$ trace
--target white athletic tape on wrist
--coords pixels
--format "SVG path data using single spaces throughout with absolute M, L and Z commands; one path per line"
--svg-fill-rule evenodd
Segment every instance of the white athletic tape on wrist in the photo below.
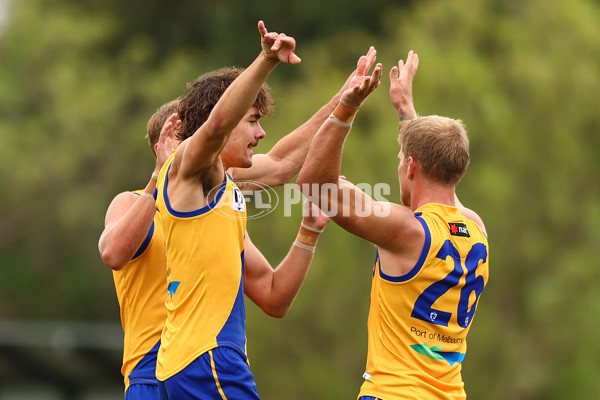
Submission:
M 323 232 L 323 230 L 319 230 L 305 225 L 302 221 L 301 226 L 302 227 L 307 230 L 315 233 L 319 233 L 319 234 Z
M 358 106 L 351 105 L 346 102 L 342 99 L 340 97 L 340 103 L 344 105 L 352 108 L 359 109 L 360 107 L 360 105 Z
M 352 125 L 352 123 L 344 122 L 335 117 L 332 112 L 332 114 L 329 117 L 333 122 L 343 127 L 351 127 Z
M 299 242 L 296 240 L 294 243 L 294 245 L 300 248 L 308 251 L 314 254 L 316 249 L 316 246 L 309 246 Z

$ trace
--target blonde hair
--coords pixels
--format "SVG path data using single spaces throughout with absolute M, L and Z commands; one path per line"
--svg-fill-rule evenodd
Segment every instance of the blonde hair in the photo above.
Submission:
M 151 149 L 154 155 L 154 145 L 158 142 L 162 128 L 165 122 L 172 114 L 177 112 L 177 108 L 180 100 L 178 98 L 165 104 L 158 108 L 156 112 L 152 115 L 147 124 L 147 131 L 146 138 L 148 139 Z
M 398 140 L 405 158 L 412 157 L 420 164 L 425 176 L 432 181 L 448 185 L 456 185 L 465 173 L 470 161 L 469 152 L 469 142 L 465 128 L 461 120 L 433 115 L 406 121 L 400 123 L 399 128 Z

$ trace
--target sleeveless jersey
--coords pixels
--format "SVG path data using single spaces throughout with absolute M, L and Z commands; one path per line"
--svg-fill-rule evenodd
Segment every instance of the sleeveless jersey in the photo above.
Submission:
M 419 260 L 409 273 L 398 277 L 387 276 L 381 271 L 378 253 L 374 268 L 368 324 L 368 352 L 366 370 L 359 396 L 371 396 L 388 400 L 397 399 L 466 399 L 461 373 L 461 365 L 467 349 L 466 338 L 475 313 L 477 302 L 488 280 L 488 242 L 478 225 L 461 214 L 456 207 L 430 203 L 416 210 L 415 215 L 425 230 L 425 243 Z
M 124 347 L 122 371 L 125 383 L 125 391 L 132 383 L 156 383 L 155 370 L 158 345 L 166 317 L 166 311 L 164 307 L 166 282 L 165 278 L 166 264 L 163 237 L 163 232 L 160 217 L 156 212 L 153 223 L 144 241 L 132 259 L 120 270 L 112 272 L 120 310 L 121 321 L 124 332 Z M 139 194 L 141 190 L 134 192 Z
M 167 320 L 163 330 L 157 363 L 156 377 L 162 382 L 179 372 L 202 354 L 218 346 L 227 346 L 239 351 L 246 360 L 245 314 L 243 284 L 244 254 L 244 239 L 246 228 L 246 216 L 244 196 L 227 174 L 219 187 L 214 188 L 216 195 L 209 205 L 193 212 L 178 212 L 171 207 L 167 193 L 169 169 L 173 159 L 173 155 L 161 170 L 157 186 L 157 206 L 163 223 L 167 260 L 167 272 L 168 294 L 165 304 L 167 309 Z

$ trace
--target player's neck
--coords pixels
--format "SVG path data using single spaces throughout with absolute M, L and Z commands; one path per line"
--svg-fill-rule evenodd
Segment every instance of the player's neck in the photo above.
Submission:
M 455 190 L 454 186 L 445 186 L 437 184 L 422 183 L 415 186 L 411 198 L 411 210 L 414 211 L 425 204 L 436 203 L 452 206 L 456 206 Z

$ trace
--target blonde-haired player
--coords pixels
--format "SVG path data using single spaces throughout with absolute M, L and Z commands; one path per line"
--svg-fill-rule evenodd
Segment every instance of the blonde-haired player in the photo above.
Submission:
M 373 275 L 368 323 L 368 353 L 364 380 L 359 396 L 361 400 L 384 399 L 438 399 L 456 400 L 466 398 L 461 373 L 461 365 L 466 352 L 466 340 L 480 296 L 488 280 L 488 243 L 483 222 L 476 213 L 463 207 L 456 197 L 455 187 L 464 174 L 469 163 L 469 141 L 461 121 L 438 116 L 417 117 L 412 104 L 412 81 L 418 65 L 417 55 L 410 51 L 406 64 L 402 61 L 390 71 L 390 96 L 401 120 L 398 138 L 400 145 L 398 175 L 402 205 L 377 202 L 347 181 L 338 179 L 344 142 L 362 102 L 380 85 L 381 65 L 376 66 L 371 77 L 344 92 L 330 119 L 324 123 L 316 135 L 297 181 L 304 193 L 323 208 L 350 211 L 330 216 L 336 223 L 348 231 L 375 244 L 377 251 Z M 326 185 L 337 185 L 337 191 L 320 191 Z

